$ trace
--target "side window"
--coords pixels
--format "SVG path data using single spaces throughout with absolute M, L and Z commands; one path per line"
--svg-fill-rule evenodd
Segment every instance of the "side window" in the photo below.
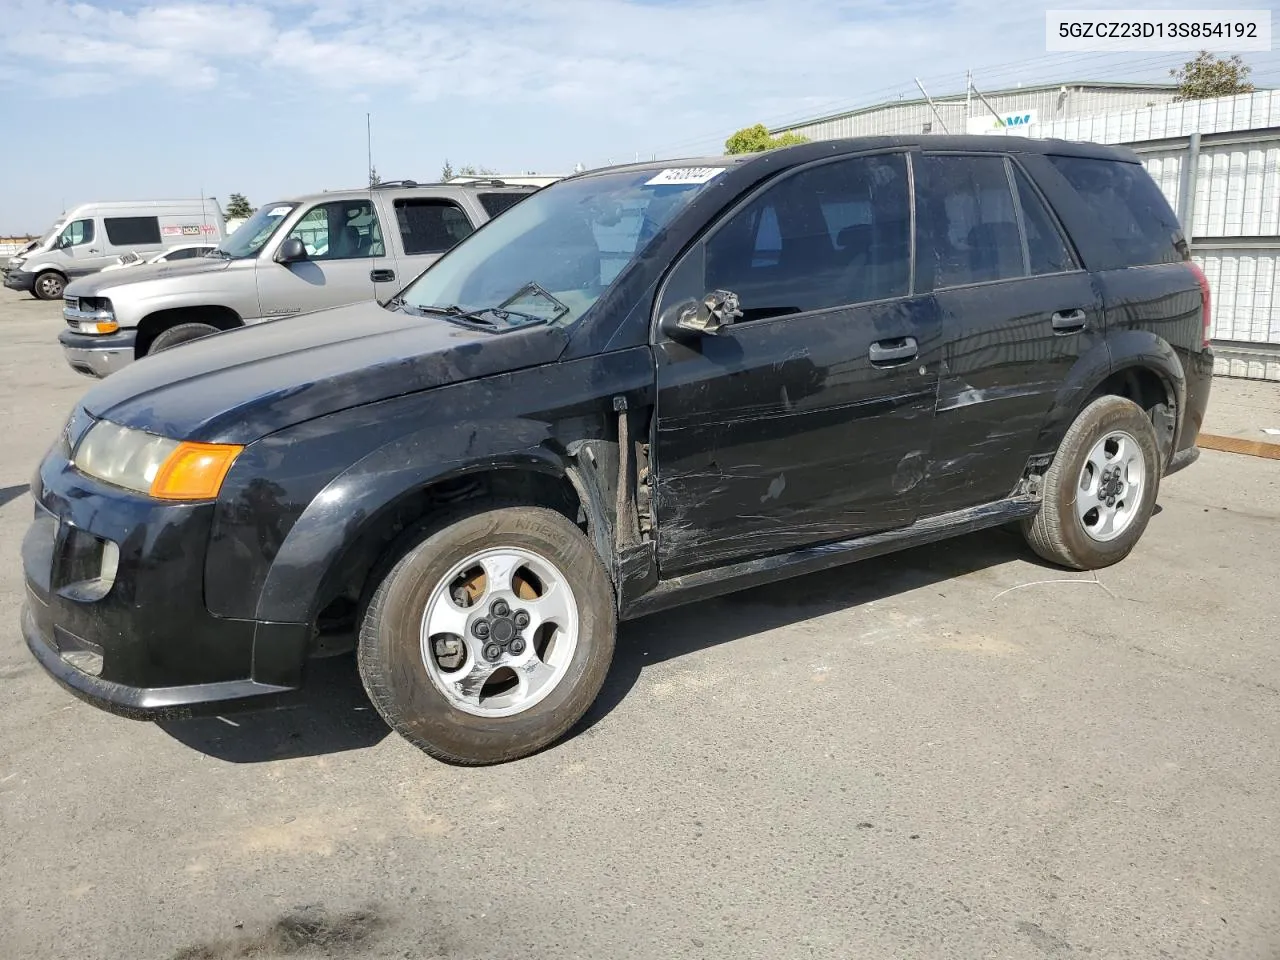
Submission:
M 1030 272 L 1034 275 L 1061 272 L 1076 269 L 1076 263 L 1061 233 L 1047 209 L 1023 172 L 1014 165 L 1014 177 L 1025 228 L 1029 258 Z
M 495 217 L 527 197 L 532 191 L 527 192 L 479 193 L 477 198 L 490 218 Z
M 66 246 L 78 246 L 92 243 L 95 235 L 94 223 L 93 219 L 80 219 L 72 222 L 64 228 L 59 237 L 59 245 Z
M 201 250 L 196 248 L 189 248 L 178 250 L 171 253 L 163 258 L 167 261 L 172 261 L 192 258 L 201 255 Z
M 922 160 L 924 186 L 920 195 L 932 225 L 931 240 L 936 288 L 1014 278 L 1025 275 L 1022 245 L 1004 158 L 997 156 L 930 156 Z
M 474 227 L 462 209 L 450 201 L 428 198 L 408 198 L 395 201 L 394 206 L 405 253 L 409 255 L 445 252 L 475 231 Z
M 902 296 L 910 293 L 911 255 L 910 205 L 906 156 L 900 154 L 845 159 L 802 171 L 772 186 L 721 224 L 705 244 L 705 290 L 726 289 L 738 294 L 746 321 Z
M 319 204 L 308 211 L 289 233 L 289 238 L 296 238 L 302 241 L 311 260 L 319 261 L 378 257 L 386 255 L 377 217 L 369 200 L 356 199 L 345 201 L 335 201 Z
M 1102 228 L 1118 248 L 1125 266 L 1177 262 L 1184 259 L 1178 243 L 1182 235 L 1176 216 L 1157 186 L 1140 164 L 1089 158 L 1050 156 L 1050 161 L 1078 193 L 1084 203 L 1099 220 Z
M 103 220 L 108 242 L 115 246 L 157 245 L 161 243 L 161 232 L 157 217 L 126 217 L 114 218 L 108 217 Z

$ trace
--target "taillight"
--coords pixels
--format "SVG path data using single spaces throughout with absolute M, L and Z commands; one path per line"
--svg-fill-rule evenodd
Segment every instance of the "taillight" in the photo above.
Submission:
M 1202 347 L 1210 347 L 1211 307 L 1211 296 L 1209 284 L 1206 276 L 1200 266 L 1193 261 L 1187 259 L 1186 263 L 1198 281 L 1202 295 L 1203 313 L 1203 336 Z

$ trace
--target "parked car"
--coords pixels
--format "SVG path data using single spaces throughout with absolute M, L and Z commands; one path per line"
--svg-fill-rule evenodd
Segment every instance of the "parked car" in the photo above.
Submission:
M 127 253 L 155 254 L 181 244 L 189 244 L 195 238 L 217 243 L 225 237 L 224 218 L 216 199 L 199 199 L 88 203 L 75 207 L 51 228 L 36 247 L 10 259 L 4 272 L 4 285 L 9 288 L 29 292 L 43 300 L 59 300 L 70 280 L 98 272 Z
M 75 371 L 101 378 L 144 356 L 224 330 L 332 306 L 389 297 L 441 255 L 491 217 L 534 192 L 537 188 L 490 181 L 457 185 L 423 185 L 400 180 L 371 188 L 326 192 L 263 205 L 216 249 L 219 255 L 179 264 L 150 266 L 117 273 L 103 273 L 74 282 L 65 292 L 64 316 L 69 326 L 59 337 L 68 363 Z
M 308 657 L 354 649 L 369 697 L 390 725 L 429 754 L 456 763 L 491 763 L 525 755 L 561 737 L 593 702 L 610 666 L 617 620 L 1012 521 L 1044 559 L 1079 570 L 1113 565 L 1132 551 L 1151 517 L 1162 477 L 1191 463 L 1211 384 L 1208 291 L 1167 202 L 1129 149 L 1015 138 L 925 136 L 821 142 L 758 155 L 616 167 L 569 178 L 535 194 L 461 243 L 388 303 L 369 302 L 218 335 L 135 365 L 87 392 L 31 482 L 37 512 L 23 547 L 27 593 L 22 632 L 46 671 L 83 698 L 111 710 L 143 717 L 265 703 L 304 684 Z
M 186 244 L 172 247 L 168 250 L 147 258 L 135 252 L 124 254 L 117 258 L 117 262 L 105 266 L 102 271 L 108 271 L 148 264 L 165 263 L 205 256 L 217 247 L 211 244 Z

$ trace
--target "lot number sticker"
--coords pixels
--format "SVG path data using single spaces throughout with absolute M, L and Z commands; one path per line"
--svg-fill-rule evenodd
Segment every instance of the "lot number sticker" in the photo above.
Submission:
M 707 182 L 726 169 L 722 167 L 688 167 L 665 169 L 648 181 L 644 185 L 662 185 L 701 184 Z

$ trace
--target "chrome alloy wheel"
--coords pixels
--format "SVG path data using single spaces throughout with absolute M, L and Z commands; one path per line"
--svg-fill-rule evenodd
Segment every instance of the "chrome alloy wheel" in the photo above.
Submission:
M 564 677 L 579 641 L 579 620 L 576 599 L 564 575 L 554 563 L 524 548 L 498 547 L 475 553 L 454 566 L 437 584 L 426 605 L 421 625 L 421 655 L 429 677 L 455 708 L 484 718 L 514 716 L 532 707 L 549 695 Z
M 1076 494 L 1076 513 L 1086 534 L 1095 541 L 1108 542 L 1122 535 L 1135 519 L 1141 508 L 1147 475 L 1146 466 L 1141 447 L 1131 435 L 1122 431 L 1113 431 L 1102 437 L 1092 448 L 1081 471 Z

